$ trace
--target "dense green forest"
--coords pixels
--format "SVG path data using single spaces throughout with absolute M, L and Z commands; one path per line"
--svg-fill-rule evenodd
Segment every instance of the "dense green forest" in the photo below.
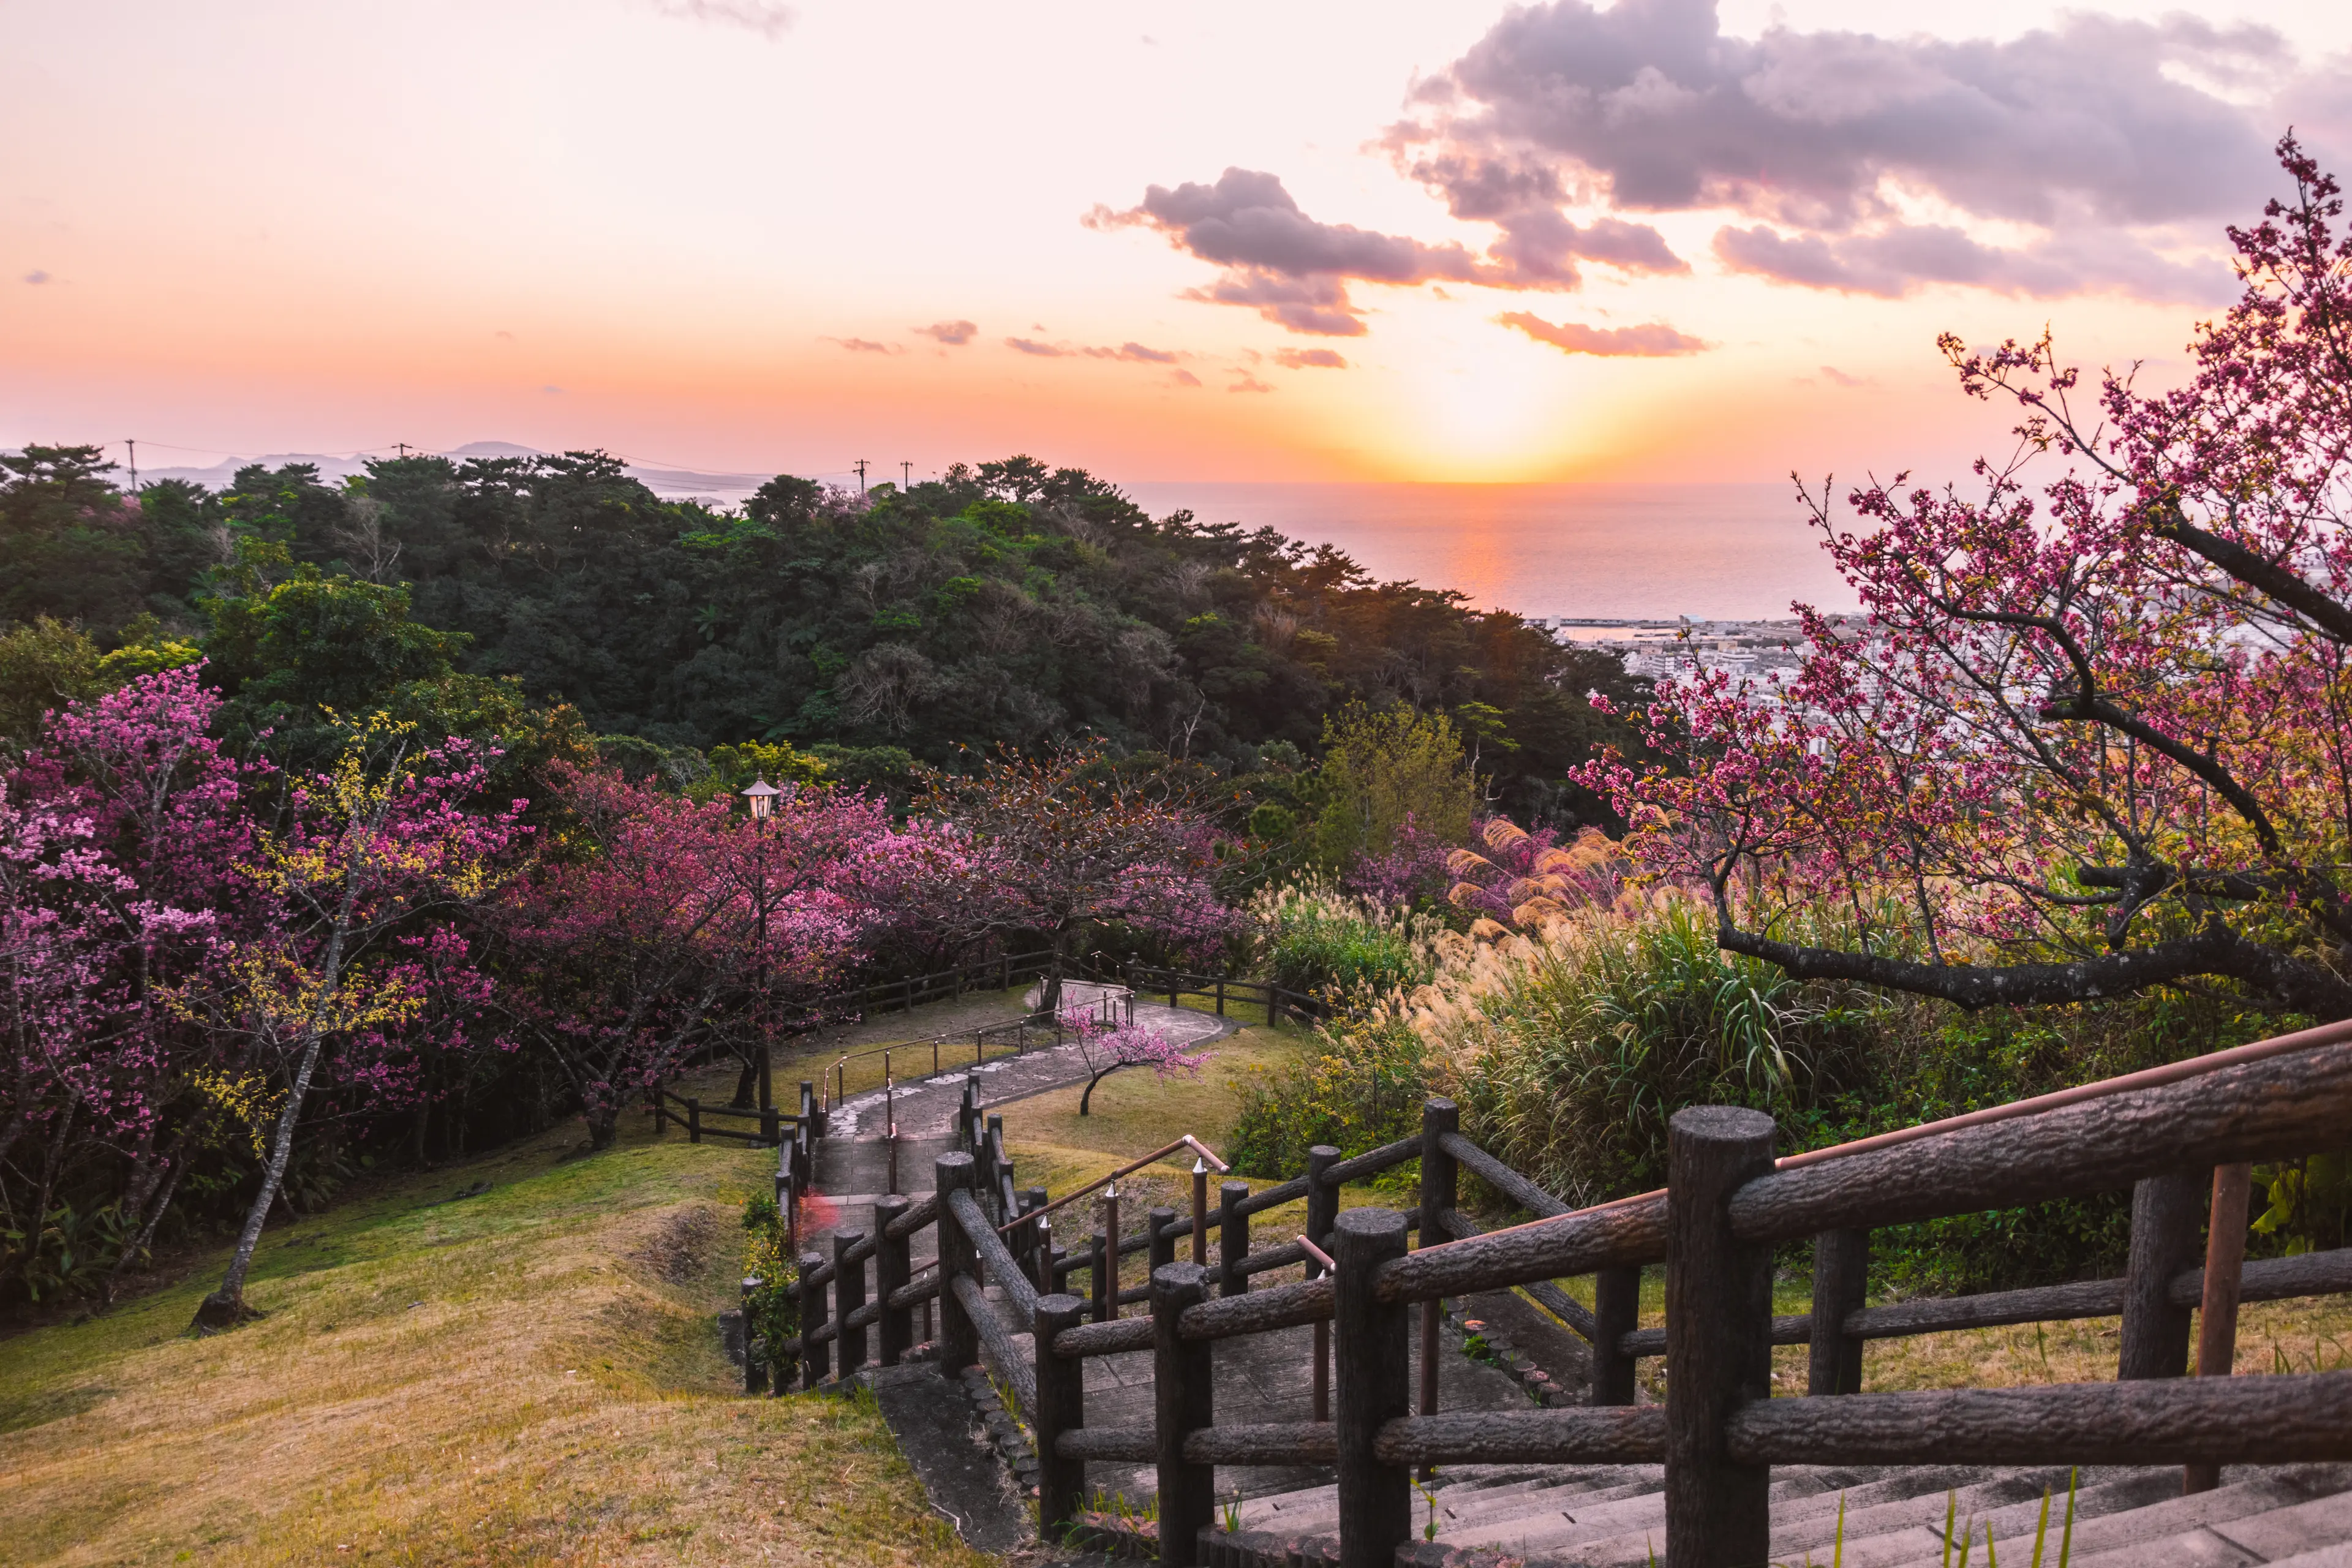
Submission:
M 1446 714 L 1469 745 L 1496 809 L 1562 824 L 1599 811 L 1559 781 L 1613 725 L 1585 694 L 1640 695 L 1614 658 L 1561 647 L 1513 615 L 1476 613 L 1446 590 L 1374 581 L 1345 554 L 1235 523 L 1150 516 L 1102 479 L 1021 458 L 952 468 L 941 481 L 853 496 L 790 476 L 773 479 L 739 513 L 660 499 L 601 451 L 465 462 L 419 456 L 368 463 L 366 475 L 331 488 L 307 465 L 244 468 L 225 492 L 170 480 L 121 495 L 96 447 L 33 447 L 0 460 L 0 619 L 77 621 L 102 651 L 170 637 L 201 645 L 227 689 L 270 681 L 277 721 L 299 726 L 306 703 L 373 700 L 404 680 L 494 677 L 511 700 L 569 704 L 593 732 L 697 751 L 754 741 L 827 747 L 838 774 L 877 782 L 909 761 L 951 763 L 959 747 L 1034 747 L 1091 732 L 1127 752 L 1165 754 L 1233 775 L 1283 769 L 1317 752 L 1327 717 L 1352 703 Z

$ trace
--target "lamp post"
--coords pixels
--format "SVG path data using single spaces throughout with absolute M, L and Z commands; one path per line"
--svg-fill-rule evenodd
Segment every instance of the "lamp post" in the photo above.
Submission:
M 771 1054 L 766 1016 L 768 972 L 768 891 L 764 863 L 766 826 L 780 799 L 790 799 L 789 793 L 768 784 L 762 773 L 742 792 L 754 824 L 757 935 L 757 994 L 755 1023 L 759 1037 L 757 1061 L 759 1108 L 763 1115 L 772 1108 Z

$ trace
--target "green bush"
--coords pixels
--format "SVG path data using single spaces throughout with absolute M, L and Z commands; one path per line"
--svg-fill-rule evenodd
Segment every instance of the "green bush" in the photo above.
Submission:
M 1377 904 L 1338 892 L 1316 879 L 1263 894 L 1250 907 L 1259 927 L 1260 966 L 1270 980 L 1286 989 L 1312 995 L 1375 994 L 1429 982 L 1435 965 L 1427 943 L 1439 926 L 1426 918 L 1389 910 Z
M 761 1282 L 746 1298 L 746 1355 L 750 1355 L 751 1341 L 764 1339 L 769 1347 L 779 1346 L 800 1332 L 797 1261 L 790 1256 L 785 1218 L 770 1194 L 753 1195 L 746 1202 L 741 1223 L 747 1234 L 742 1277 Z
M 1229 1141 L 1229 1154 L 1238 1173 L 1265 1179 L 1284 1180 L 1304 1172 L 1309 1148 L 1327 1143 L 1350 1157 L 1419 1131 L 1422 1103 L 1430 1092 L 1423 1043 L 1411 1028 L 1392 1020 L 1382 1027 L 1325 1035 L 1318 1047 L 1287 1068 L 1257 1073 L 1239 1086 L 1244 1103 Z

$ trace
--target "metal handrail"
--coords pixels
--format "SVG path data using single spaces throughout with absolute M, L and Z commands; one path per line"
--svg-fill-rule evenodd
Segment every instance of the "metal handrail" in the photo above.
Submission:
M 1212 1150 L 1188 1132 L 1177 1140 L 1148 1155 L 1038 1208 L 1018 1216 L 997 1228 L 999 1234 L 1005 1234 L 1023 1224 L 1033 1222 L 1126 1176 L 1154 1163 L 1182 1148 L 1191 1147 L 1202 1160 L 1214 1166 L 1220 1174 L 1230 1173 L 1230 1166 Z

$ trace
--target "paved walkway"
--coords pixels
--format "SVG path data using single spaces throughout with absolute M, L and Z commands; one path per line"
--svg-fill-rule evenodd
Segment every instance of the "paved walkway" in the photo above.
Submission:
M 1080 1045 L 1073 1043 L 1003 1057 L 898 1087 L 890 1097 L 889 1110 L 903 1140 L 937 1136 L 950 1131 L 967 1077 L 978 1076 L 984 1105 L 998 1105 L 1086 1080 L 1091 1074 Z M 1137 1026 L 1157 1029 L 1164 1037 L 1190 1046 L 1223 1037 L 1239 1026 L 1234 1022 L 1189 1009 L 1139 1003 L 1134 1010 Z M 883 1137 L 886 1092 L 878 1089 L 855 1095 L 832 1110 L 827 1140 Z M 833 1191 L 819 1174 L 820 1190 Z M 928 1156 L 919 1169 L 929 1171 Z

